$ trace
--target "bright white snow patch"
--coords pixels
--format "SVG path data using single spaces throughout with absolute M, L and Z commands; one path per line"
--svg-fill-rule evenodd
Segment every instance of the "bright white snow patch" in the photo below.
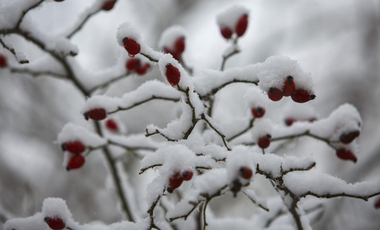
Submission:
M 185 29 L 181 26 L 177 25 L 173 25 L 173 26 L 168 27 L 162 34 L 158 45 L 160 50 L 163 50 L 164 48 L 165 47 L 171 50 L 174 50 L 174 45 L 177 39 L 182 37 L 186 37 L 186 33 Z
M 79 140 L 86 146 L 96 147 L 101 145 L 105 145 L 107 141 L 91 131 L 88 130 L 80 126 L 76 125 L 72 123 L 67 123 L 62 129 L 60 133 L 58 135 L 58 140 L 57 140 L 59 144 L 60 145 L 64 143 L 72 141 Z
M 51 217 L 49 218 L 57 217 L 61 219 L 65 222 L 70 219 L 71 219 L 72 215 L 66 204 L 66 203 L 63 199 L 59 198 L 48 198 L 44 200 L 42 208 L 42 214 L 46 217 Z
M 235 30 L 235 27 L 239 19 L 244 15 L 249 13 L 249 10 L 243 6 L 239 5 L 235 5 L 222 12 L 217 15 L 217 22 L 220 28 L 228 27 L 229 28 L 233 31 Z

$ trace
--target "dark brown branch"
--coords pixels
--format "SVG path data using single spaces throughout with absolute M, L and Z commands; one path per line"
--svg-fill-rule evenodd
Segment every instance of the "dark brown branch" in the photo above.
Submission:
M 153 203 L 147 212 L 149 214 L 150 218 L 150 227 L 149 229 L 155 228 L 156 229 L 160 229 L 155 225 L 154 220 L 154 210 L 161 198 L 161 196 L 158 196 L 156 200 Z
M 133 147 L 122 144 L 114 141 L 108 140 L 108 142 L 109 144 L 121 147 L 129 151 L 147 150 L 150 151 L 156 151 L 157 149 L 155 148 L 143 146 Z
M 67 76 L 62 74 L 56 73 L 49 71 L 41 71 L 39 72 L 27 69 L 24 69 L 10 68 L 10 70 L 12 73 L 25 74 L 29 75 L 33 77 L 38 77 L 46 75 L 56 78 L 61 79 L 67 79 Z
M 37 7 L 43 2 L 44 2 L 44 0 L 40 0 L 40 1 L 36 3 L 24 11 L 23 11 L 21 16 L 18 21 L 15 27 L 15 28 L 19 28 L 21 23 L 23 20 L 26 14 L 31 10 Z
M 308 129 L 307 131 L 306 131 L 302 133 L 291 135 L 284 136 L 280 137 L 276 137 L 271 139 L 272 142 L 277 141 L 285 140 L 290 139 L 292 139 L 304 136 L 308 136 L 313 138 L 324 142 L 332 148 L 335 149 L 335 147 L 333 146 L 331 141 L 325 138 L 317 136 L 318 135 L 313 134 L 312 135 Z
M 157 62 L 160 61 L 146 54 L 142 53 L 139 53 L 142 55 L 147 58 L 151 61 L 153 62 Z
M 183 218 L 184 220 L 188 220 L 187 219 L 190 215 L 198 206 L 202 201 L 198 201 L 197 203 L 191 202 L 188 203 L 194 206 L 193 207 L 187 214 L 180 216 L 175 217 L 173 218 L 169 218 L 170 223 L 171 222 L 177 219 L 179 219 Z
M 247 196 L 246 197 L 250 199 L 252 202 L 253 203 L 264 210 L 268 212 L 269 212 L 269 209 L 265 207 L 260 204 L 259 204 L 246 193 L 247 192 L 242 191 L 243 194 Z
M 83 20 L 73 31 L 68 34 L 70 35 L 67 35 L 67 38 L 71 38 L 73 36 L 79 31 L 80 31 L 85 23 L 94 15 L 100 11 L 100 9 L 87 15 L 86 16 Z
M 210 128 L 214 130 L 221 138 L 223 142 L 224 145 L 228 151 L 230 151 L 232 150 L 228 147 L 227 142 L 225 139 L 225 135 L 223 134 L 213 126 L 210 122 L 205 116 L 203 113 L 202 117 L 202 121 L 203 120 L 208 124 Z
M 233 79 L 232 81 L 225 82 L 225 83 L 215 88 L 213 88 L 210 92 L 205 95 L 202 95 L 201 98 L 203 99 L 207 99 L 211 96 L 214 95 L 220 90 L 226 86 L 230 84 L 237 83 L 245 83 L 258 85 L 258 81 L 253 81 L 237 79 Z
M 299 197 L 304 197 L 309 196 L 307 195 L 314 196 L 320 198 L 330 198 L 343 197 L 347 197 L 359 199 L 366 201 L 368 201 L 368 199 L 375 196 L 380 195 L 380 191 L 366 196 L 362 196 L 354 194 L 344 193 L 345 192 L 341 193 L 329 194 L 331 193 L 323 194 L 319 194 L 309 191 L 303 194 L 299 195 Z
M 114 78 L 105 83 L 95 86 L 88 90 L 90 94 L 99 89 L 103 89 L 107 87 L 111 84 L 115 82 L 125 78 L 131 75 L 131 72 L 127 72 L 127 73 Z
M 144 173 L 146 170 L 156 167 L 159 167 L 163 165 L 164 164 L 155 164 L 148 167 L 144 168 L 142 168 L 139 173 L 140 174 Z
M 289 170 L 283 171 L 282 170 L 281 168 L 282 173 L 282 177 L 283 176 L 290 172 L 299 171 L 307 171 L 311 169 L 316 166 L 316 163 L 315 162 L 311 163 L 308 167 L 304 168 L 290 168 Z
M 223 55 L 223 60 L 221 66 L 221 71 L 224 71 L 226 62 L 228 59 L 236 54 L 240 53 L 240 51 L 237 47 L 238 37 L 237 37 L 233 40 L 233 44 L 234 48 L 233 51 L 228 54 L 224 56 Z
M 148 133 L 148 131 L 146 128 L 146 132 L 145 136 L 147 137 L 152 136 L 158 134 L 165 138 L 166 139 L 171 142 L 177 142 L 178 140 L 170 138 L 164 134 L 160 132 L 160 131 L 156 129 L 156 131 L 152 133 Z

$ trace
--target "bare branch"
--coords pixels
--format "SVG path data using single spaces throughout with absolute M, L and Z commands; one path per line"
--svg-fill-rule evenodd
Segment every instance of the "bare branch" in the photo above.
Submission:
M 144 168 L 142 168 L 139 173 L 140 174 L 144 173 L 146 170 L 156 167 L 159 167 L 163 165 L 164 164 L 155 164 L 148 167 Z
M 230 151 L 232 150 L 228 147 L 227 142 L 225 139 L 225 135 L 220 132 L 220 131 L 216 129 L 206 117 L 203 113 L 202 117 L 202 121 L 203 120 L 208 124 L 211 129 L 212 129 L 220 136 L 222 140 L 224 145 L 228 151 Z
M 19 60 L 15 50 L 13 49 L 15 48 L 12 48 L 6 45 L 4 41 L 0 38 L 0 45 L 1 43 L 3 47 L 8 50 L 15 56 L 16 60 L 18 60 L 19 64 L 25 64 L 29 63 L 29 60 L 25 59 Z
M 40 0 L 40 1 L 31 6 L 27 9 L 23 11 L 21 16 L 18 21 L 15 27 L 15 28 L 19 28 L 21 23 L 23 20 L 26 14 L 31 10 L 37 7 L 43 2 L 44 2 L 44 0 Z
M 255 119 L 255 117 L 253 117 L 249 122 L 249 126 L 240 132 L 236 134 L 228 139 L 226 140 L 229 142 L 242 135 L 248 131 L 253 127 Z
M 36 78 L 42 76 L 48 76 L 60 79 L 68 79 L 66 75 L 61 74 L 52 72 L 50 71 L 39 71 L 39 72 L 28 69 L 21 69 L 13 68 L 9 68 L 12 73 L 26 74 Z
M 121 75 L 114 78 L 113 78 L 107 82 L 103 83 L 99 85 L 95 86 L 88 90 L 90 94 L 99 89 L 103 89 L 107 87 L 111 84 L 115 82 L 125 78 L 131 75 L 131 72 L 127 72 L 126 74 Z

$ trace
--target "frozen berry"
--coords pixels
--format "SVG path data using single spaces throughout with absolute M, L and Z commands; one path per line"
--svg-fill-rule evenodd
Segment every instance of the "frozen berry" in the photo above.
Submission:
M 345 144 L 349 144 L 350 143 L 356 138 L 360 135 L 360 131 L 356 130 L 357 131 L 353 131 L 346 133 L 341 134 L 339 139 L 340 139 L 341 142 Z
M 137 74 L 140 75 L 144 75 L 148 70 L 150 66 L 148 63 L 143 64 L 145 65 L 139 66 L 141 65 L 137 66 L 136 71 Z
M 258 146 L 263 149 L 267 148 L 268 147 L 269 147 L 271 140 L 271 135 L 267 134 L 268 135 L 259 138 L 258 141 Z
M 167 189 L 168 192 L 171 193 L 182 184 L 183 180 L 183 176 L 178 172 L 175 173 L 175 174 L 170 177 L 169 182 Z
M 374 205 L 375 209 L 380 209 L 380 196 L 378 196 L 376 200 Z
M 287 126 L 291 126 L 295 121 L 296 123 L 296 119 L 292 118 L 287 118 L 285 119 L 285 123 Z
M 183 37 L 181 37 L 177 39 L 174 45 L 175 52 L 179 54 L 182 54 L 184 52 L 185 48 L 185 38 Z
M 76 141 L 68 142 L 62 144 L 61 147 L 63 151 L 67 151 L 74 154 L 79 154 L 85 151 L 86 147 L 85 146 L 81 141 L 77 140 Z
M 341 159 L 342 160 L 349 160 L 354 162 L 355 163 L 357 162 L 357 158 L 356 157 L 351 151 L 344 148 L 341 148 L 336 151 L 336 153 L 337 157 Z
M 54 216 L 56 217 L 49 218 L 51 217 L 45 217 L 44 219 L 45 221 L 51 229 L 56 230 L 60 230 L 64 228 L 65 228 L 65 224 L 61 218 Z
M 180 71 L 176 67 L 169 63 L 169 64 L 166 65 L 166 76 L 169 83 L 173 86 L 177 85 L 179 83 L 180 79 Z
M 114 5 L 116 2 L 116 0 L 108 0 L 104 2 L 102 6 L 102 9 L 106 11 L 108 11 L 112 9 L 113 9 Z
M 7 65 L 7 58 L 3 55 L 0 54 L 0 68 L 5 68 Z
M 240 176 L 243 178 L 248 180 L 252 177 L 253 173 L 251 169 L 247 167 L 241 167 L 239 171 Z
M 85 162 L 85 158 L 81 155 L 76 155 L 78 156 L 73 156 L 69 161 L 66 168 L 67 171 L 74 169 L 76 169 L 81 168 L 84 164 Z
M 133 58 L 129 59 L 126 63 L 126 67 L 129 72 L 135 71 L 138 66 L 139 66 L 140 60 L 141 59 L 136 58 Z
M 189 170 L 182 172 L 182 176 L 183 180 L 187 181 L 191 180 L 193 176 L 193 172 Z
M 102 119 L 106 118 L 107 114 L 105 109 L 101 108 L 97 108 L 93 109 L 89 111 L 84 114 L 86 120 L 90 119 L 89 118 L 93 120 L 104 120 Z
M 265 113 L 265 109 L 261 107 L 255 107 L 257 108 L 252 108 L 251 112 L 252 112 L 253 117 L 258 118 L 259 118 L 263 117 Z
M 313 100 L 316 96 L 308 91 L 303 89 L 296 89 L 291 96 L 292 100 L 295 102 L 300 103 L 304 103 L 310 101 L 308 100 Z
M 236 26 L 235 30 L 238 37 L 241 37 L 245 32 L 247 28 L 248 22 L 248 15 L 246 14 L 242 16 L 237 23 Z
M 227 39 L 227 40 L 230 39 L 233 33 L 231 29 L 227 27 L 225 27 L 221 29 L 221 33 L 223 37 Z
M 135 41 L 134 39 L 128 38 L 127 37 L 123 39 L 124 47 L 127 51 L 129 55 L 130 56 L 132 57 L 139 53 L 141 48 L 140 44 Z
M 292 95 L 295 90 L 295 85 L 294 80 L 292 76 L 288 76 L 284 83 L 283 90 L 283 96 L 287 97 Z
M 108 129 L 113 132 L 118 132 L 119 128 L 118 130 L 118 126 L 115 120 L 113 119 L 109 119 L 106 121 L 106 125 L 107 129 Z
M 273 101 L 277 101 L 281 100 L 283 96 L 283 92 L 279 89 L 274 87 L 271 87 L 268 92 L 268 97 Z

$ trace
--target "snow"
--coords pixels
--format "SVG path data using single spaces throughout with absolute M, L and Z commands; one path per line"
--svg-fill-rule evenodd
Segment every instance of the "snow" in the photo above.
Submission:
M 246 167 L 252 170 L 254 176 L 256 169 L 254 162 L 252 153 L 245 148 L 241 146 L 237 146 L 231 151 L 230 151 L 227 157 L 226 164 L 227 173 L 227 177 L 230 183 L 233 181 L 238 178 L 244 184 L 245 184 L 249 181 L 239 176 L 239 172 L 240 168 L 245 167 Z M 250 180 L 253 180 L 253 175 L 252 177 Z
M 18 1 L 12 0 L 14 1 L 5 1 L 1 2 L 0 7 L 0 30 L 3 29 L 11 29 L 15 27 L 17 23 L 23 12 L 40 1 L 41 0 L 16 0 Z
M 182 88 L 184 90 L 186 90 L 186 88 L 191 87 L 192 89 L 192 81 L 191 83 L 190 78 L 188 75 L 186 71 L 182 66 L 177 60 L 173 58 L 171 54 L 164 54 L 159 60 L 158 64 L 160 72 L 166 81 L 166 67 L 169 63 L 170 64 L 177 68 L 180 72 L 180 80 L 178 84 L 178 86 Z
M 255 85 L 254 87 L 250 87 L 246 92 L 246 93 L 243 98 L 248 110 L 248 114 L 251 116 L 252 116 L 251 109 L 260 107 L 265 109 L 267 107 L 266 105 L 268 104 L 269 100 Z
M 97 147 L 106 144 L 106 140 L 102 138 L 93 132 L 82 127 L 74 124 L 72 123 L 67 123 L 62 129 L 60 133 L 58 135 L 57 141 L 59 145 L 63 144 L 64 143 L 72 141 L 79 140 L 86 146 Z
M 249 13 L 249 10 L 243 6 L 237 5 L 235 5 L 231 7 L 222 12 L 217 15 L 217 24 L 218 24 L 220 28 L 228 27 L 229 28 L 233 31 L 235 30 L 235 27 L 237 23 L 241 16 L 242 16 Z
M 259 72 L 258 76 L 260 81 L 259 86 L 263 91 L 268 92 L 271 87 L 282 89 L 284 82 L 288 76 L 293 76 L 296 89 L 304 89 L 312 93 L 313 93 L 313 81 L 310 73 L 304 72 L 301 67 L 297 61 L 285 56 L 272 56 L 267 59 L 262 65 Z
M 299 172 L 294 172 L 286 174 L 283 178 L 285 186 L 296 195 L 301 196 L 307 195 L 307 193 L 313 193 L 319 196 L 333 195 L 345 193 L 354 196 L 368 196 L 375 193 L 380 191 L 380 181 L 372 182 L 360 182 L 353 184 L 348 183 L 343 180 L 333 176 L 323 173 L 319 172 L 316 170 L 309 170 L 311 171 Z
M 48 198 L 44 200 L 42 207 L 42 214 L 44 217 L 48 217 L 52 218 L 57 217 L 63 220 L 63 222 L 67 222 L 68 220 L 72 218 L 72 215 L 66 204 L 66 203 L 63 199 L 59 198 Z
M 81 113 L 83 114 L 93 109 L 101 108 L 105 109 L 107 113 L 109 113 L 115 111 L 119 108 L 120 100 L 119 98 L 107 96 L 108 95 L 95 95 L 87 100 L 83 107 L 82 106 Z
M 165 47 L 171 49 L 169 50 L 174 50 L 174 45 L 177 39 L 181 37 L 187 37 L 185 29 L 181 26 L 177 25 L 173 25 L 173 26 L 168 27 L 162 34 L 158 44 L 160 50 L 163 50 L 164 48 Z
M 2 228 L 5 230 L 14 230 L 12 229 L 19 230 L 51 230 L 48 226 L 44 221 L 44 217 L 42 213 L 38 212 L 32 216 L 25 218 L 16 218 L 6 221 Z
M 255 121 L 253 129 L 251 129 L 252 138 L 257 144 L 258 139 L 267 135 L 272 135 L 273 127 L 273 125 L 270 119 L 266 118 L 264 118 Z

